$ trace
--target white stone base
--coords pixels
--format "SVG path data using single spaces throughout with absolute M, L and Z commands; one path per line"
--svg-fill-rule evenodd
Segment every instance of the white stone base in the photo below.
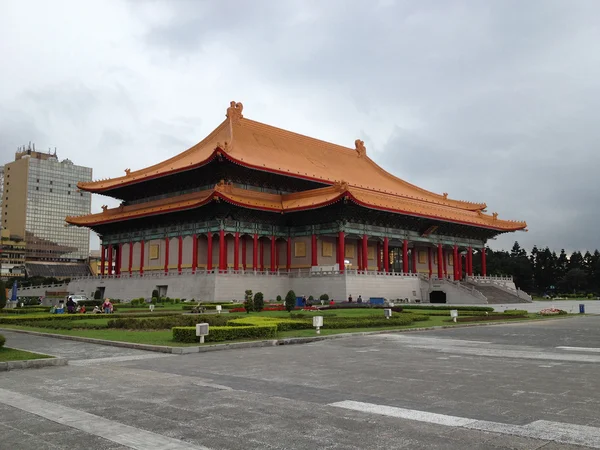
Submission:
M 364 274 L 350 273 L 295 274 L 229 273 L 203 273 L 162 276 L 151 276 L 128 278 L 93 278 L 74 280 L 68 285 L 69 293 L 83 293 L 92 298 L 96 289 L 104 288 L 104 297 L 125 300 L 142 297 L 150 298 L 153 290 L 166 286 L 166 296 L 179 299 L 210 301 L 243 301 L 245 289 L 263 293 L 266 300 L 274 300 L 279 294 L 283 299 L 289 290 L 293 290 L 297 296 L 312 296 L 317 300 L 323 293 L 336 301 L 345 301 L 350 294 L 356 300 L 360 294 L 366 302 L 370 297 L 383 297 L 389 300 L 407 299 L 411 302 L 429 302 L 430 284 L 416 276 L 408 275 L 389 275 L 373 273 Z M 446 302 L 452 304 L 485 303 L 485 301 L 447 285 L 433 288 L 446 292 Z

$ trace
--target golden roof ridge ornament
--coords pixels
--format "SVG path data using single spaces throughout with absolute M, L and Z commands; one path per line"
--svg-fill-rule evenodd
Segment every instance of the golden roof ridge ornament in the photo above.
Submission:
M 335 189 L 340 191 L 344 191 L 348 190 L 348 182 L 341 180 L 337 181 L 335 181 L 334 186 Z
M 358 157 L 361 157 L 366 156 L 366 148 L 363 141 L 359 139 L 356 139 L 355 142 L 355 150 L 357 151 Z

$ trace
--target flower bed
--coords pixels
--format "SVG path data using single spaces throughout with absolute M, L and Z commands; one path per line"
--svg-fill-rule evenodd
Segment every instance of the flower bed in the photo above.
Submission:
M 551 307 L 553 308 L 547 308 L 543 309 L 538 313 L 543 316 L 548 315 L 563 315 L 567 314 L 567 312 L 563 310 L 556 308 Z

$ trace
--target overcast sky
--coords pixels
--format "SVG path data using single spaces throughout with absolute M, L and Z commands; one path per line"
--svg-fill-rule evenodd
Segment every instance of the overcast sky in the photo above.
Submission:
M 230 100 L 243 102 L 246 117 L 350 147 L 358 137 L 364 140 L 369 156 L 392 173 L 433 192 L 447 192 L 453 198 L 485 203 L 503 219 L 527 220 L 530 232 L 510 233 L 490 242 L 492 247 L 509 249 L 516 239 L 529 250 L 534 244 L 570 250 L 600 248 L 598 225 L 600 221 L 600 125 L 600 1 L 477 1 L 395 1 L 391 0 L 265 1 L 58 1 L 1 0 L 0 5 L 0 154 L 2 163 L 12 160 L 17 146 L 33 140 L 39 150 L 57 147 L 59 158 L 94 168 L 94 179 L 121 176 L 125 167 L 135 170 L 166 159 L 194 145 L 222 121 Z M 92 211 L 97 212 L 102 204 L 117 205 L 115 201 L 95 195 Z

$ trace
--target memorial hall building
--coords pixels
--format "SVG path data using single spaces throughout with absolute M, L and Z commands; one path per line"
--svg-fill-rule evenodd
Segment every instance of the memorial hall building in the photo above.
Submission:
M 486 276 L 485 242 L 499 234 L 526 229 L 526 222 L 500 219 L 496 213 L 488 213 L 486 204 L 453 199 L 447 194 L 433 193 L 393 176 L 370 159 L 363 141 L 356 139 L 353 147 L 340 146 L 244 118 L 242 103 L 231 102 L 224 121 L 199 143 L 180 154 L 155 165 L 138 170 L 126 169 L 121 177 L 77 184 L 81 191 L 109 196 L 122 201 L 117 208 L 104 207 L 101 213 L 65 218 L 69 225 L 93 229 L 101 238 L 101 276 L 72 280 L 69 289 L 88 293 L 101 289 L 105 296 L 120 298 L 149 297 L 154 288 L 166 296 L 200 300 L 242 300 L 246 289 L 263 292 L 268 300 L 293 289 L 297 294 L 318 296 L 325 293 L 341 302 L 347 295 L 455 303 L 487 303 L 484 284 L 520 297 L 511 280 Z M 474 273 L 473 253 L 481 252 L 481 273 Z

